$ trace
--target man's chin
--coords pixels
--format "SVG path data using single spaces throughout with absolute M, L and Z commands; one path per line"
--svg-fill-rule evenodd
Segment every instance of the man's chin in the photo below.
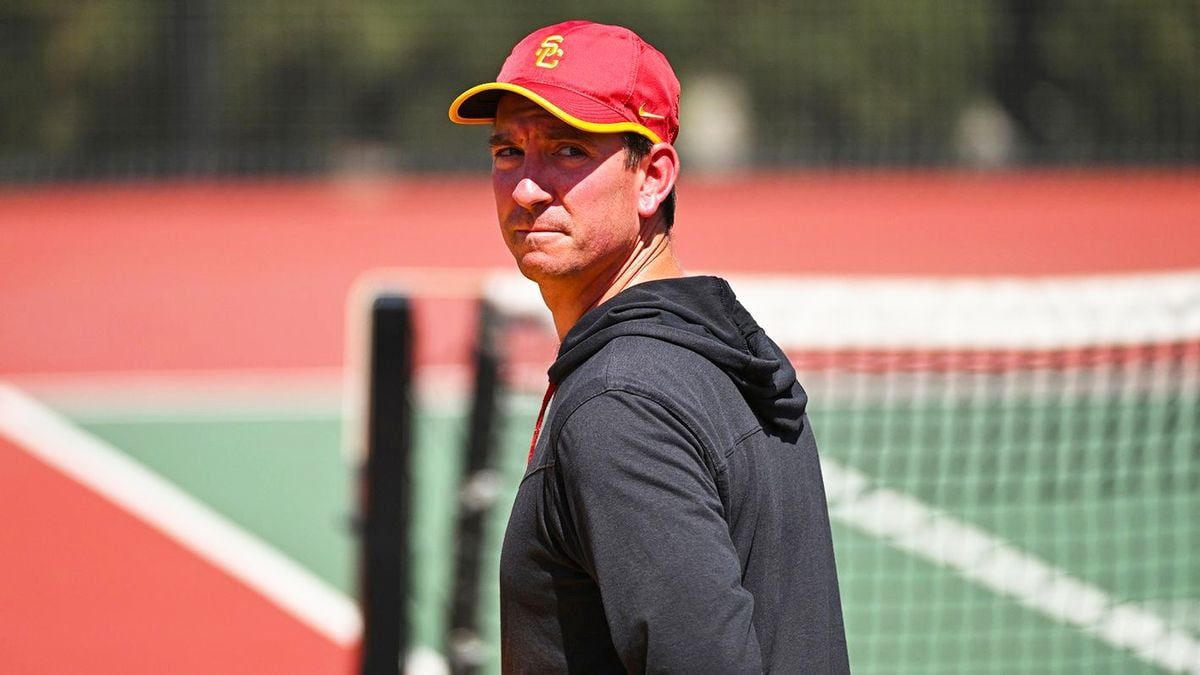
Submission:
M 516 257 L 516 262 L 519 270 L 523 276 L 539 284 L 556 280 L 569 276 L 569 270 L 563 269 L 563 265 L 557 264 L 553 257 L 538 251 L 532 251 Z
M 539 284 L 553 280 L 558 277 L 549 270 L 536 265 L 522 265 L 518 265 L 519 270 L 524 277 L 534 282 Z

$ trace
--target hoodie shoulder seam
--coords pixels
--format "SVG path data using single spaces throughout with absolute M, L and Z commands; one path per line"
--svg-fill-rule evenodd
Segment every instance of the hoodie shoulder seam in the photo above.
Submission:
M 555 455 L 558 450 L 558 442 L 563 430 L 577 412 L 590 401 L 609 394 L 621 394 L 646 400 L 663 410 L 682 425 L 695 442 L 698 449 L 704 454 L 707 463 L 716 474 L 724 473 L 727 467 L 725 460 L 727 453 L 716 453 L 704 440 L 703 435 L 697 432 L 695 426 L 688 421 L 687 417 L 664 400 L 651 394 L 652 392 L 634 390 L 630 388 L 606 384 L 602 389 L 586 397 L 567 412 L 566 410 L 561 422 L 555 425 L 554 436 L 549 439 L 553 444 Z
M 724 456 L 727 458 L 745 442 L 749 439 L 764 431 L 762 425 L 756 425 L 755 427 L 745 432 L 738 437 L 734 441 L 724 453 Z

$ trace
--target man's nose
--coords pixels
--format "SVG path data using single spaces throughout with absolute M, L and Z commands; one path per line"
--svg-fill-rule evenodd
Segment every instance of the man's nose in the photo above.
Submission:
M 551 202 L 553 197 L 530 177 L 525 177 L 520 180 L 515 187 L 512 195 L 514 200 L 523 208 L 532 212 L 538 205 Z

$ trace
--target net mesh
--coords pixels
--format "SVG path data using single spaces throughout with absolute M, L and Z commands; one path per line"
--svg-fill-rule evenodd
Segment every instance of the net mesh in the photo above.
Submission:
M 1195 625 L 1187 627 L 1187 612 L 1195 613 L 1199 578 L 1197 571 L 1196 489 L 1200 486 L 1200 414 L 1195 387 L 1200 351 L 1196 343 L 1106 350 L 1103 359 L 1080 353 L 1078 361 L 969 356 L 956 361 L 989 370 L 983 373 L 928 367 L 955 364 L 903 354 L 888 364 L 901 369 L 847 377 L 842 366 L 808 373 L 836 524 L 848 622 L 859 666 L 874 672 L 1038 672 L 1151 671 L 1153 666 L 1197 668 Z M 1176 654 L 1159 653 L 1178 639 L 1190 646 Z
M 827 484 L 852 666 L 859 673 L 1200 672 L 1200 448 L 1200 273 L 1033 280 L 923 280 L 731 279 L 735 292 L 771 335 L 788 351 L 807 390 Z M 521 473 L 531 420 L 554 340 L 509 339 L 510 419 L 504 456 L 512 490 Z M 531 332 L 544 311 L 534 288 L 520 278 L 493 278 L 489 294 L 514 320 L 515 332 Z

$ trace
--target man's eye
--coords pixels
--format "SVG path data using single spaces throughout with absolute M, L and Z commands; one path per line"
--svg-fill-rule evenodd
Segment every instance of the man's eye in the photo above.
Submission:
M 503 157 L 512 157 L 519 156 L 523 153 L 517 148 L 513 147 L 502 147 L 495 149 L 493 155 L 498 158 Z
M 585 150 L 577 146 L 564 146 L 556 151 L 556 154 L 567 157 L 581 157 L 586 156 Z

